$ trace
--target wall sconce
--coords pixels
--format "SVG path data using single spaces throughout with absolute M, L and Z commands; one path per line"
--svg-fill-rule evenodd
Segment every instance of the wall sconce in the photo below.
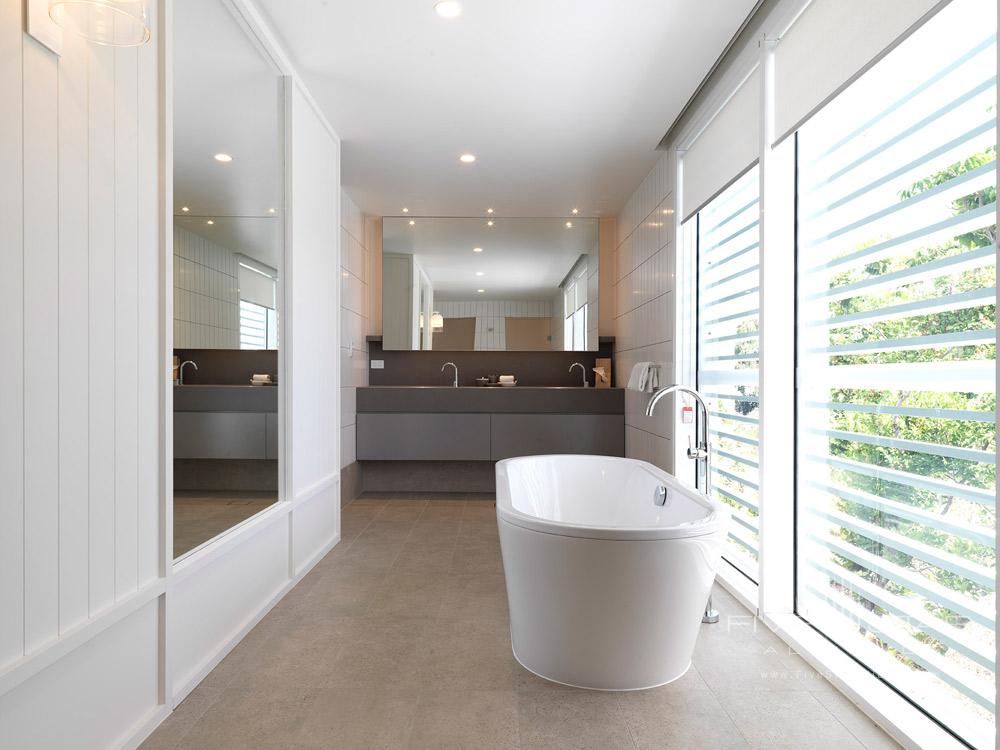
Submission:
M 432 327 L 432 331 L 437 333 L 443 331 L 444 323 L 443 315 L 439 312 L 433 312 L 431 317 Z
M 141 46 L 150 40 L 150 33 L 146 0 L 49 0 L 49 17 L 63 29 L 76 34 L 94 43 L 107 46 L 120 47 Z

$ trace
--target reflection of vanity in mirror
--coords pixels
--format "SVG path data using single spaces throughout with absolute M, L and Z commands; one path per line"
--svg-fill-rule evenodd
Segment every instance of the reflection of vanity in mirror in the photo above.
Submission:
M 384 350 L 488 351 L 597 351 L 598 345 L 598 223 L 597 219 L 523 218 L 422 218 L 388 217 L 383 220 L 382 284 L 383 288 L 383 346 Z
M 283 253 L 283 162 L 281 79 L 238 24 L 223 0 L 177 0 L 174 4 L 174 231 L 173 235 L 174 461 L 174 557 L 183 556 L 279 500 L 279 402 L 278 367 L 280 283 Z

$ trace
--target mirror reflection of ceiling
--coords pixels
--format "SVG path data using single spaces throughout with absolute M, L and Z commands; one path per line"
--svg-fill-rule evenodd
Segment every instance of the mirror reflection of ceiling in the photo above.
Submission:
M 383 253 L 413 254 L 433 285 L 435 300 L 526 300 L 550 298 L 581 255 L 598 252 L 598 219 L 498 218 L 490 228 L 482 218 L 422 217 L 418 218 L 386 217 L 383 221 Z M 474 252 L 475 247 L 482 247 L 482 252 Z M 480 287 L 485 293 L 476 293 Z
M 175 0 L 173 6 L 174 146 L 174 206 L 176 222 L 199 235 L 277 268 L 282 240 L 280 210 L 283 203 L 282 116 L 280 77 L 255 45 L 222 0 Z M 232 161 L 224 164 L 213 157 L 219 153 L 231 155 Z

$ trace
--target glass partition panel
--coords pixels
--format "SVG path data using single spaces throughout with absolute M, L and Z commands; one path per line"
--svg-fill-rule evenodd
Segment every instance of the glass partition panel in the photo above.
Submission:
M 964 741 L 977 747 L 993 747 L 995 647 L 995 481 L 996 3 L 992 0 L 955 0 L 808 122 L 798 133 L 798 196 L 797 613 Z

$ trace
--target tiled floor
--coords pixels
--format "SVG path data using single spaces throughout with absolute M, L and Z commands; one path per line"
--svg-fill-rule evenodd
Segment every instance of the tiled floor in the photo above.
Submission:
M 272 492 L 210 492 L 176 491 L 174 498 L 174 555 L 175 559 L 247 519 L 277 501 L 277 495 Z
M 147 750 L 171 748 L 574 748 L 710 748 L 831 748 L 837 750 L 896 747 L 886 735 L 775 637 L 755 623 L 726 592 L 718 590 L 714 599 L 723 616 L 719 625 L 703 625 L 692 668 L 683 678 L 663 688 L 634 693 L 605 693 L 564 688 L 544 681 L 523 670 L 511 657 L 503 574 L 493 505 L 489 497 L 363 497 L 343 510 L 343 540 L 204 680 L 144 745 Z

